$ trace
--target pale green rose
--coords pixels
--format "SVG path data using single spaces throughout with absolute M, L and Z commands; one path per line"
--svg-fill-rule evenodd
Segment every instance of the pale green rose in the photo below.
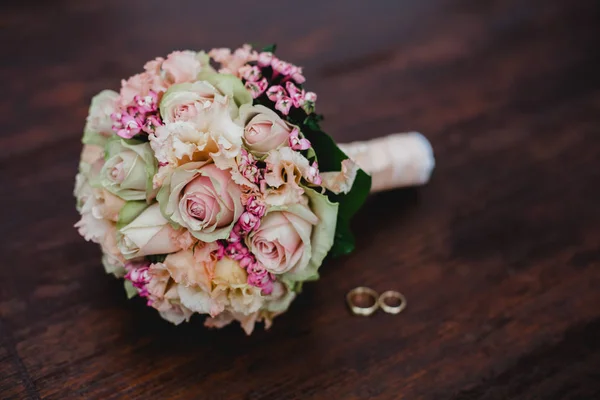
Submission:
M 177 233 L 163 216 L 157 203 L 156 203 L 147 208 L 130 223 L 119 230 L 116 237 L 118 248 L 125 259 L 131 259 L 151 255 L 169 254 L 178 251 L 180 248 L 177 238 Z
M 187 163 L 175 169 L 171 176 L 166 179 L 157 196 L 163 214 L 175 224 L 187 228 L 193 236 L 205 242 L 212 242 L 216 240 L 228 238 L 230 232 L 243 211 L 240 188 L 232 179 L 230 171 L 217 168 L 215 164 L 207 164 L 203 162 Z
M 236 76 L 229 74 L 225 74 L 206 71 L 199 74 L 198 79 L 206 81 L 210 83 L 220 91 L 224 95 L 233 100 L 238 108 L 245 104 L 252 104 L 253 100 L 251 95 L 241 80 Z
M 204 111 L 211 107 L 214 102 L 227 103 L 228 108 L 231 118 L 237 118 L 241 106 L 245 104 L 252 104 L 252 97 L 240 79 L 232 75 L 220 74 L 211 71 L 201 72 L 196 82 L 174 84 L 166 91 L 161 100 L 159 107 L 161 116 L 166 124 L 177 121 L 191 121 L 203 118 Z
M 338 203 L 331 203 L 327 197 L 309 188 L 304 188 L 307 204 L 297 203 L 269 208 L 262 220 L 259 228 L 246 237 L 246 244 L 259 262 L 270 272 L 277 275 L 282 275 L 282 280 L 288 282 L 318 279 L 318 270 L 323 260 L 333 245 L 338 209 Z
M 221 92 L 211 84 L 205 81 L 199 81 L 191 83 L 183 83 L 172 85 L 165 93 L 162 98 L 159 106 L 160 110 L 160 114 L 165 124 L 168 124 L 177 121 L 193 121 L 214 103 L 215 99 L 223 96 Z
M 117 101 L 119 94 L 111 90 L 104 90 L 92 98 L 82 140 L 84 144 L 104 146 L 110 136 L 114 135 L 112 128 L 113 122 L 110 115 L 116 112 L 118 108 Z
M 123 263 L 112 255 L 107 253 L 103 253 L 102 258 L 102 263 L 106 272 L 106 273 L 115 275 L 117 277 L 123 277 L 126 273 Z
M 101 171 L 101 185 L 109 191 L 127 201 L 136 200 L 151 200 L 155 194 L 152 187 L 152 179 L 157 170 L 157 163 L 149 143 L 139 142 L 118 138 L 116 137 L 108 142 L 106 148 L 106 160 Z

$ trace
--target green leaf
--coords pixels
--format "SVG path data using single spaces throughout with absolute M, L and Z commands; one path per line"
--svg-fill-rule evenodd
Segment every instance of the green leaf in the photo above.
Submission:
M 160 254 L 156 255 L 148 255 L 145 257 L 149 262 L 153 264 L 158 263 L 163 263 L 165 260 L 167 256 L 167 254 Z
M 359 170 L 351 190 L 346 194 L 335 194 L 328 192 L 329 201 L 340 203 L 336 228 L 335 240 L 331 252 L 333 257 L 347 254 L 354 250 L 355 240 L 350 229 L 350 222 L 355 213 L 360 209 L 366 200 L 370 191 L 371 183 L 371 177 L 363 171 Z M 318 126 L 318 121 L 314 118 L 309 117 L 305 122 L 304 134 L 311 143 L 315 151 L 318 158 L 320 172 L 341 171 L 341 162 L 349 157 L 338 146 L 333 139 L 322 131 L 311 129 Z
M 124 282 L 124 286 L 128 300 L 138 295 L 138 291 L 137 290 L 133 285 L 133 283 L 129 280 L 125 280 Z
M 330 251 L 331 256 L 335 258 L 341 256 L 346 255 L 350 253 L 354 250 L 355 246 L 355 239 L 353 234 L 350 228 L 349 221 L 346 219 L 338 217 L 336 227 L 336 231 L 334 240 L 334 244 Z
M 130 223 L 145 210 L 148 206 L 147 202 L 142 200 L 143 201 L 127 201 L 121 209 L 118 216 L 117 225 L 116 223 L 117 229 L 121 229 Z
M 264 52 L 268 52 L 275 53 L 277 46 L 274 42 L 273 44 L 270 44 L 263 47 L 261 51 Z

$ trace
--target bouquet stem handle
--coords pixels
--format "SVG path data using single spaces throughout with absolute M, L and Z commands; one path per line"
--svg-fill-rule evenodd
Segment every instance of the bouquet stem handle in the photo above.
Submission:
M 417 132 L 397 133 L 375 139 L 344 144 L 339 144 L 340 149 L 346 153 L 362 169 L 372 177 L 371 193 L 411 186 L 418 186 L 427 183 L 435 164 L 432 147 L 428 140 L 421 134 Z

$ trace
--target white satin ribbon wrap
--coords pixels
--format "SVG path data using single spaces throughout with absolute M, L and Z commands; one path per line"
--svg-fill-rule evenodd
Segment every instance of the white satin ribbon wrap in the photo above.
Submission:
M 375 139 L 344 144 L 339 144 L 340 148 L 362 169 L 372 176 L 371 193 L 410 186 L 418 186 L 427 183 L 435 164 L 432 147 L 428 140 L 421 134 L 416 132 L 398 133 Z

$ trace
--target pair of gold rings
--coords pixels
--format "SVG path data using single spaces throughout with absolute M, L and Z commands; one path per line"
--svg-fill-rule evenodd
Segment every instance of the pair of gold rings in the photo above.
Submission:
M 371 316 L 379 307 L 385 312 L 391 314 L 398 314 L 405 309 L 407 304 L 406 299 L 403 294 L 397 291 L 389 290 L 380 295 L 373 289 L 366 287 L 358 287 L 349 291 L 346 298 L 349 308 L 354 315 L 365 316 Z

